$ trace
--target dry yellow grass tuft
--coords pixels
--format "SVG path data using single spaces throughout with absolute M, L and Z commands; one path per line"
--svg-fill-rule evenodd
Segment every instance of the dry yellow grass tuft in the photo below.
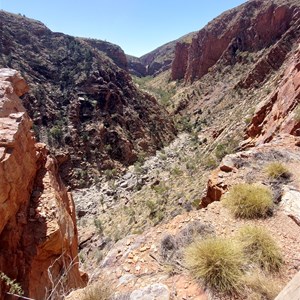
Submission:
M 237 239 L 241 244 L 244 250 L 245 256 L 249 259 L 249 264 L 253 264 L 262 269 L 271 272 L 279 270 L 283 263 L 283 259 L 279 248 L 274 240 L 268 232 L 264 228 L 256 226 L 245 226 L 240 229 L 238 234 Z
M 265 217 L 271 211 L 273 204 L 271 191 L 266 187 L 261 185 L 255 184 L 251 184 L 241 183 L 243 184 L 238 184 L 232 187 L 227 194 L 222 197 L 222 201 L 225 206 L 233 213 L 235 217 L 246 218 L 253 219 L 251 218 Z
M 281 177 L 283 178 L 287 178 L 290 176 L 290 172 L 289 171 L 285 165 L 279 162 L 272 162 L 265 167 L 265 172 L 269 178 L 276 179 Z
M 195 278 L 203 280 L 205 285 L 215 290 L 223 292 L 233 293 L 240 289 L 240 279 L 242 275 L 243 255 L 242 249 L 235 241 L 217 238 L 204 239 L 206 240 L 197 241 L 192 244 L 186 249 L 185 258 L 186 263 L 192 274 Z

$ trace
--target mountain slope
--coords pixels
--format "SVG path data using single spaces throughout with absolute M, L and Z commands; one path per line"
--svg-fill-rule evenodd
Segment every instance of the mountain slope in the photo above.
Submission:
M 192 32 L 174 41 L 169 42 L 163 45 L 144 55 L 139 58 L 128 55 L 127 56 L 130 74 L 136 75 L 140 77 L 147 76 L 156 76 L 166 70 L 170 69 L 173 60 L 175 56 L 175 48 L 177 43 L 183 43 L 190 44 L 195 33 Z
M 0 11 L 0 19 L 2 31 L 0 43 L 0 67 L 11 67 L 20 71 L 29 84 L 31 92 L 23 97 L 23 102 L 34 122 L 35 129 L 40 140 L 49 143 L 59 156 L 64 178 L 69 184 L 86 185 L 96 179 L 102 169 L 110 169 L 130 164 L 135 161 L 141 152 L 152 153 L 174 137 L 175 129 L 167 113 L 159 106 L 154 98 L 137 90 L 133 84 L 127 71 L 127 62 L 124 52 L 117 46 L 101 41 L 76 38 L 59 33 L 53 33 L 40 22 L 16 15 Z
M 228 11 L 216 18 L 196 34 L 189 48 L 184 77 L 185 80 L 191 82 L 201 78 L 216 64 L 221 62 L 225 65 L 231 65 L 238 62 L 240 53 L 256 53 L 273 45 L 292 27 L 293 27 L 299 18 L 296 1 L 250 1 L 234 9 Z M 172 80 L 184 78 L 176 74 L 176 72 L 172 72 Z M 177 58 L 175 56 L 174 65 Z

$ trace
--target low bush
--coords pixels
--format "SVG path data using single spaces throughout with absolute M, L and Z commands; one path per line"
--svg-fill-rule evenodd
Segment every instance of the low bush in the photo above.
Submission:
M 269 212 L 270 214 L 273 204 L 272 197 L 272 193 L 268 188 L 261 185 L 253 184 L 248 184 L 244 183 L 242 184 L 238 184 L 232 187 L 227 194 L 222 197 L 222 201 L 225 206 L 233 213 L 235 217 L 246 218 L 252 218 L 265 217 Z
M 265 172 L 269 178 L 275 179 L 282 178 L 288 178 L 290 175 L 290 173 L 286 166 L 279 162 L 272 162 L 265 167 Z
M 210 238 L 200 241 L 196 241 L 187 248 L 185 254 L 185 261 L 193 276 L 198 279 L 202 280 L 206 286 L 221 292 L 233 293 L 239 290 L 241 285 L 241 281 L 243 262 L 243 255 L 241 247 L 237 243 L 232 240 L 228 240 L 219 238 Z
M 271 272 L 279 270 L 283 262 L 281 252 L 279 248 L 274 240 L 266 230 L 260 227 L 254 226 L 245 226 L 241 228 L 238 234 L 237 239 L 241 244 L 245 255 L 248 259 L 250 264 L 253 264 L 266 271 L 270 271 Z

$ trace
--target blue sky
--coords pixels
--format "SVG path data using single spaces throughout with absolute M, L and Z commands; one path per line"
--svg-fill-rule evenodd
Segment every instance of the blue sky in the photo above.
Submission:
M 198 0 L 97 0 L 6 0 L 0 0 L 0 8 L 10 12 L 19 13 L 41 21 L 53 31 L 60 32 L 76 36 L 96 38 L 109 41 L 121 46 L 127 54 L 138 56 L 145 54 L 163 44 L 178 38 L 187 33 L 201 29 L 205 24 L 224 11 L 247 1 L 244 0 L 212 0 L 210 1 Z

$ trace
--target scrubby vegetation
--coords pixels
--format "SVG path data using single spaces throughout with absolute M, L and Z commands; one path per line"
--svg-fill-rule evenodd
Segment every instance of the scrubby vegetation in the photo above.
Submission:
M 265 168 L 265 173 L 267 174 L 268 178 L 274 179 L 283 178 L 287 178 L 290 176 L 290 172 L 289 171 L 285 165 L 279 162 L 271 162 L 273 163 L 269 163 Z
M 273 239 L 267 231 L 260 227 L 254 226 L 246 226 L 240 229 L 237 239 L 242 245 L 246 256 L 249 260 L 249 263 L 257 266 L 261 268 L 266 271 L 278 271 L 283 262 L 280 250 Z
M 219 238 L 212 238 L 196 242 L 187 248 L 185 258 L 187 265 L 195 278 L 203 280 L 205 285 L 211 288 L 219 291 L 231 293 L 240 289 L 240 279 L 242 275 L 243 259 L 243 255 L 241 247 L 235 241 Z
M 298 123 L 300 120 L 300 104 L 298 104 L 296 108 L 294 114 L 295 112 L 294 118 Z
M 193 242 L 186 248 L 185 255 L 186 264 L 193 276 L 197 279 L 203 281 L 204 285 L 212 289 L 216 292 L 231 294 L 235 293 L 248 299 L 273 299 L 277 292 L 278 285 L 274 281 L 267 273 L 279 271 L 283 263 L 281 252 L 279 248 L 268 232 L 262 228 L 253 226 L 243 226 L 236 236 L 228 238 L 211 237 Z M 172 240 L 174 245 L 176 244 L 175 240 Z
M 280 290 L 280 285 L 273 277 L 269 276 L 267 276 L 260 271 L 259 270 L 255 270 L 254 272 L 249 273 L 243 277 L 243 283 L 245 287 L 244 294 L 245 295 L 244 299 L 255 300 L 259 299 L 272 300 L 277 296 Z
M 243 184 L 238 184 L 232 187 L 227 194 L 224 195 L 222 199 L 223 204 L 233 213 L 235 217 L 246 218 L 252 219 L 250 218 L 266 217 L 271 211 L 273 205 L 272 198 L 272 194 L 270 190 L 266 187 L 261 185 L 255 184 L 251 184 L 241 183 Z
M 17 280 L 13 280 L 4 273 L 1 270 L 0 272 L 0 282 L 4 283 L 4 284 L 7 288 L 9 293 L 17 295 L 23 295 L 24 293 L 24 292 L 20 284 L 15 281 Z

